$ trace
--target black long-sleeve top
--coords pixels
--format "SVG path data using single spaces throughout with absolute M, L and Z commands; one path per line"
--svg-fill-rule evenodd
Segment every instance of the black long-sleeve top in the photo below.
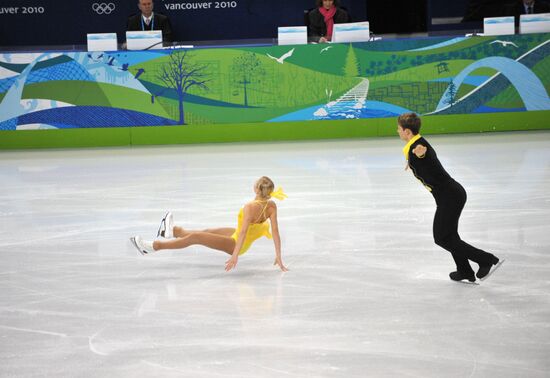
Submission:
M 413 142 L 408 150 L 408 164 L 416 178 L 433 194 L 453 180 L 452 178 L 443 167 L 439 160 L 435 151 L 425 138 L 421 137 Z M 414 148 L 420 144 L 428 148 L 424 156 L 419 158 L 413 152 Z

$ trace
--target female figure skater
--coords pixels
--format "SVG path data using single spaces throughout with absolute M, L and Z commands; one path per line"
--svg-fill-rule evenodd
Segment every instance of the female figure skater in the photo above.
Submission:
M 138 236 L 129 239 L 141 254 L 148 254 L 165 249 L 182 249 L 192 245 L 201 245 L 227 253 L 232 256 L 226 261 L 225 270 L 228 271 L 236 267 L 238 261 L 238 257 L 246 252 L 255 240 L 263 236 L 273 239 L 275 248 L 275 263 L 283 272 L 288 270 L 283 264 L 281 254 L 281 244 L 277 216 L 277 206 L 271 199 L 272 197 L 281 200 L 287 197 L 280 187 L 276 192 L 271 178 L 264 176 L 257 180 L 254 186 L 255 197 L 253 201 L 248 202 L 239 210 L 237 228 L 218 228 L 199 231 L 186 230 L 181 227 L 173 225 L 173 218 L 171 213 L 167 213 L 161 222 L 157 237 L 164 237 L 164 240 L 147 241 Z

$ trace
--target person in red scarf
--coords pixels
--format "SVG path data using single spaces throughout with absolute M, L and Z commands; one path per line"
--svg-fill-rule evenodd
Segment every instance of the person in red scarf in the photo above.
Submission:
M 338 0 L 317 0 L 316 3 L 317 7 L 310 11 L 308 16 L 309 20 L 308 35 L 311 41 L 315 42 L 324 43 L 331 41 L 332 37 L 333 27 L 335 23 L 345 23 L 352 22 L 347 12 L 341 8 Z

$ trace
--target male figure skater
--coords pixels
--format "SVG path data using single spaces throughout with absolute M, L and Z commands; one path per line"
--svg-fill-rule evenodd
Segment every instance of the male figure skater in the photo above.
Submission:
M 419 133 L 421 125 L 421 119 L 414 113 L 405 113 L 398 117 L 398 126 L 397 131 L 400 137 L 406 144 L 403 150 L 405 157 L 408 161 L 408 166 L 416 177 L 431 193 L 435 199 L 437 207 L 433 224 L 433 232 L 435 243 L 451 253 L 456 264 L 457 270 L 448 274 L 453 281 L 461 281 L 465 279 L 471 282 L 476 282 L 476 277 L 483 280 L 491 273 L 491 268 L 500 266 L 499 259 L 494 255 L 474 247 L 461 240 L 458 231 L 459 218 L 467 197 L 464 188 L 447 173 L 438 159 L 435 151 L 427 141 Z M 473 261 L 480 266 L 476 275 L 470 265 L 469 260 Z

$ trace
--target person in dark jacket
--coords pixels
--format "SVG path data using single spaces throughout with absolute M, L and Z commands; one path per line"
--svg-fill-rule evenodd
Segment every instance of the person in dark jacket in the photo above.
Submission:
M 309 24 L 308 27 L 308 35 L 310 40 L 314 42 L 325 43 L 331 41 L 333 32 L 333 26 L 337 23 L 346 23 L 351 22 L 350 16 L 345 10 L 341 8 L 338 0 L 317 0 L 316 3 L 317 7 L 311 10 L 308 15 Z
M 420 118 L 414 113 L 405 113 L 398 117 L 398 127 L 397 131 L 400 137 L 406 144 L 403 152 L 408 162 L 407 167 L 411 169 L 414 175 L 434 197 L 437 207 L 433 223 L 433 235 L 436 244 L 451 253 L 456 265 L 457 270 L 450 273 L 450 278 L 455 281 L 461 281 L 465 279 L 471 282 L 475 282 L 476 278 L 483 279 L 491 273 L 491 269 L 499 266 L 499 258 L 492 254 L 472 246 L 461 239 L 458 233 L 459 219 L 467 198 L 464 188 L 449 175 L 441 164 L 432 146 L 419 134 L 421 123 Z M 479 268 L 476 275 L 470 265 L 469 260 L 478 264 Z
M 134 14 L 128 18 L 126 31 L 130 31 L 161 30 L 162 32 L 163 42 L 172 42 L 173 40 L 171 23 L 168 17 L 162 14 L 153 12 L 153 7 L 154 5 L 152 0 L 138 0 L 138 8 L 140 9 L 140 13 Z
M 550 13 L 550 4 L 544 1 L 540 0 L 515 0 L 517 1 L 507 4 L 505 4 L 504 8 L 503 15 L 508 16 L 514 16 L 516 26 L 520 25 L 519 24 L 520 15 L 528 14 Z
M 546 13 L 550 12 L 550 4 L 544 1 L 540 0 L 517 0 L 516 2 L 509 4 L 507 8 L 508 10 L 507 15 L 511 15 L 518 16 L 522 14 L 531 14 Z

